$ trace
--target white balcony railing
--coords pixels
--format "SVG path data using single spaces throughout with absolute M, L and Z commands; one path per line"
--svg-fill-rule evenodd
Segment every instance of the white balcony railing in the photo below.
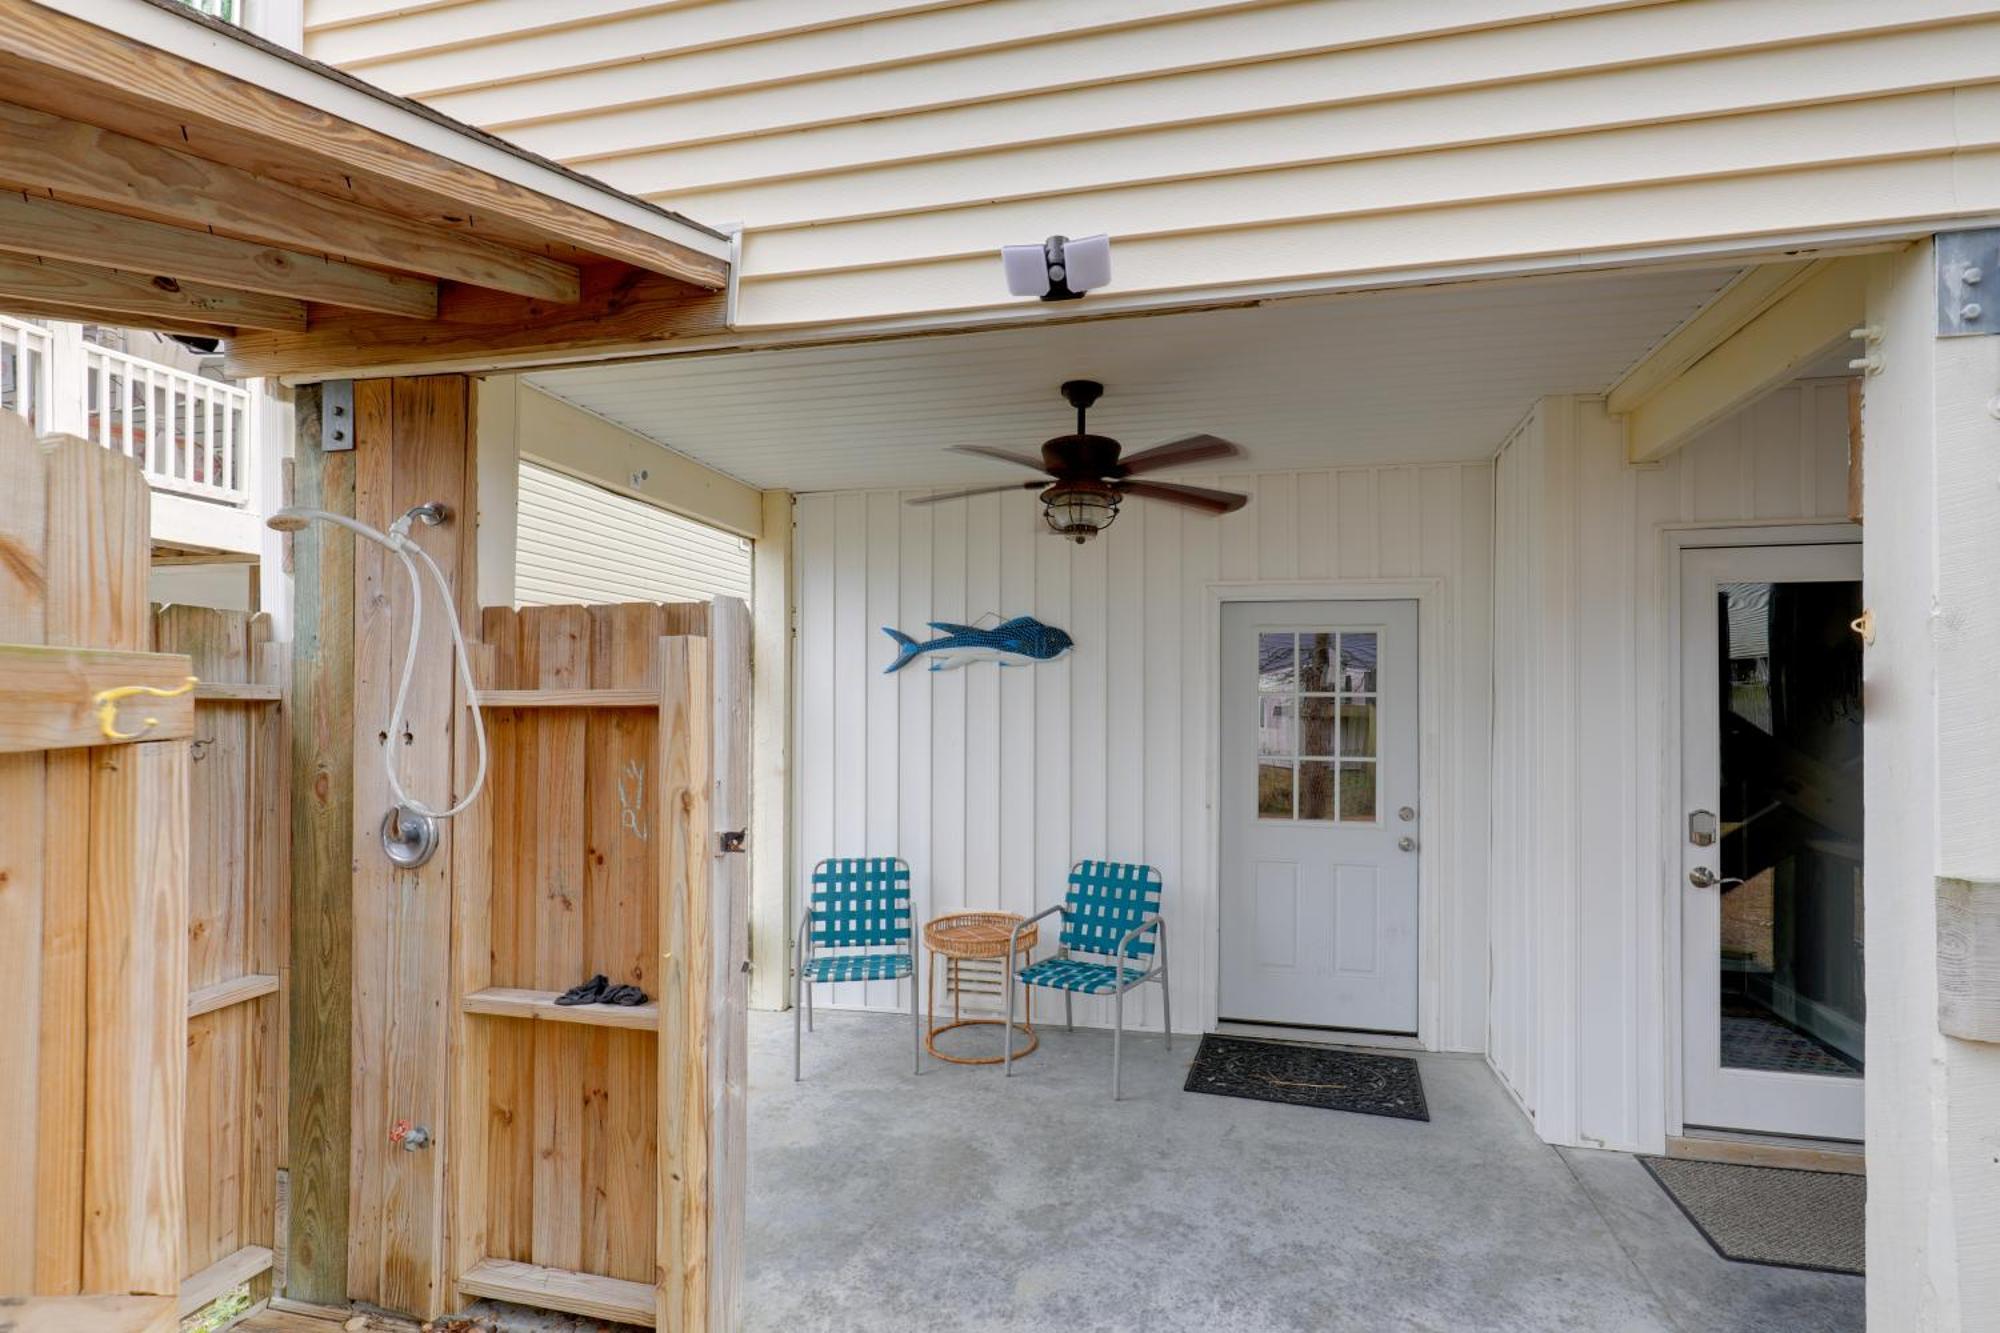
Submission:
M 241 506 L 250 503 L 253 414 L 248 390 L 109 349 L 85 343 L 82 347 L 87 437 L 136 459 L 155 489 Z
M 156 490 L 242 509 L 253 506 L 256 416 L 250 390 L 77 339 L 73 326 L 67 339 L 46 328 L 0 315 L 0 405 L 25 416 L 38 433 L 69 431 L 135 459 Z
M 49 431 L 47 403 L 50 385 L 51 334 L 46 329 L 0 316 L 0 406 L 24 416 L 39 434 Z

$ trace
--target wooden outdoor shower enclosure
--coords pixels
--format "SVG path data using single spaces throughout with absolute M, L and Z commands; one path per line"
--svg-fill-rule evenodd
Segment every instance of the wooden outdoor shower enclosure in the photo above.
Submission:
M 471 697 L 457 681 L 443 611 L 429 605 L 402 735 L 385 731 L 411 617 L 401 567 L 381 548 L 319 523 L 292 539 L 296 610 L 288 680 L 263 618 L 145 607 L 147 489 L 130 461 L 84 442 L 7 441 L 10 480 L 23 458 L 49 468 L 46 515 L 12 495 L 0 503 L 8 593 L 0 605 L 8 678 L 0 681 L 0 988 L 39 1022 L 0 1026 L 10 1077 L 0 1089 L 0 1175 L 36 1181 L 34 1215 L 0 1224 L 0 1294 L 119 1298 L 74 1327 L 158 1327 L 243 1280 L 263 1295 L 278 1245 L 277 1170 L 290 1181 L 282 1296 L 324 1306 L 357 1301 L 427 1317 L 482 1296 L 674 1329 L 729 1328 L 738 1284 L 747 993 L 747 774 L 750 622 L 742 603 L 475 609 L 471 381 L 439 375 L 354 384 L 353 450 L 319 449 L 319 388 L 299 392 L 295 500 L 384 528 L 413 503 L 443 501 L 451 520 L 416 534 L 451 581 L 480 687 Z M 458 796 L 474 773 L 473 709 L 489 730 L 488 785 L 421 869 L 393 869 L 378 844 L 388 796 L 381 750 L 401 748 L 405 789 L 436 807 Z M 85 695 L 125 683 L 169 688 L 199 675 L 195 694 L 127 703 L 119 725 L 160 718 L 145 738 L 104 745 Z M 596 971 L 648 991 L 648 1005 L 557 1007 L 553 997 Z M 20 591 L 46 586 L 45 612 Z

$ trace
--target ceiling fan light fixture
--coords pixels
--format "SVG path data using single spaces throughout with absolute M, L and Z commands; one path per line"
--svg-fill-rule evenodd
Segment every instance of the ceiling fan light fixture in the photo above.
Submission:
M 1043 492 L 1044 518 L 1051 530 L 1069 540 L 1082 544 L 1113 523 L 1117 517 L 1121 495 L 1110 486 L 1083 482 L 1057 484 Z

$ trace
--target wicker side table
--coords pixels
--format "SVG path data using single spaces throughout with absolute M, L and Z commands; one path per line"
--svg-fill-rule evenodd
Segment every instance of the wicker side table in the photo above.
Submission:
M 964 1018 L 959 1015 L 958 965 L 967 960 L 997 960 L 1000 965 L 1002 987 L 1013 984 L 1013 959 L 1009 957 L 1009 939 L 1021 919 L 1017 914 L 1002 912 L 966 912 L 937 917 L 924 925 L 924 940 L 932 963 L 927 964 L 927 1007 L 931 1022 L 925 1037 L 925 1048 L 939 1060 L 964 1065 L 988 1065 L 1001 1063 L 1006 1056 L 972 1057 L 949 1054 L 938 1050 L 934 1038 L 945 1032 L 967 1026 L 1005 1026 L 1004 1018 Z M 939 1025 L 935 1001 L 936 958 L 944 958 L 947 969 L 947 988 L 953 1000 L 953 1021 Z M 1013 1051 L 1013 1059 L 1023 1057 L 1038 1048 L 1038 1038 L 1032 1026 L 1032 994 L 1030 990 L 1026 1020 L 1014 1026 L 1027 1037 L 1027 1045 Z M 1024 958 L 1033 952 L 1039 929 L 1032 925 L 1021 933 L 1017 950 Z

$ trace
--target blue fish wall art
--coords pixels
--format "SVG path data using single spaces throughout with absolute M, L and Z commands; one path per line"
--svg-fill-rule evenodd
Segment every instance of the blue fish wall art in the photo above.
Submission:
M 898 646 L 897 658 L 885 669 L 885 674 L 898 671 L 924 654 L 932 658 L 929 669 L 933 672 L 957 668 L 976 661 L 994 661 L 1005 667 L 1058 659 L 1074 645 L 1068 633 L 1046 625 L 1033 618 L 1024 615 L 987 628 L 944 622 L 929 622 L 929 628 L 941 632 L 939 637 L 921 643 L 893 628 L 882 629 Z

